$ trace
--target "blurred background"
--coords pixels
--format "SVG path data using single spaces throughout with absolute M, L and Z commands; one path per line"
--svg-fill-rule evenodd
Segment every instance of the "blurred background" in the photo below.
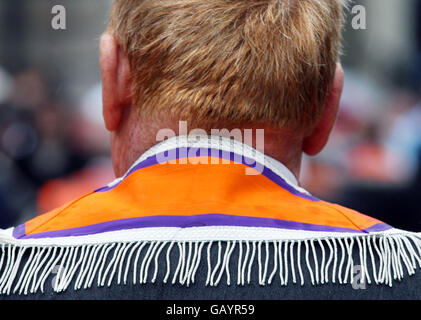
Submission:
M 98 59 L 98 40 L 105 27 L 112 0 L 63 0 L 59 1 L 41 0 L 0 0 L 0 228 L 10 227 L 52 209 L 114 180 L 109 157 L 108 135 L 102 124 L 101 93 Z M 352 29 L 353 14 L 349 13 L 346 27 L 343 62 L 346 73 L 344 94 L 339 118 L 330 142 L 325 151 L 317 157 L 304 159 L 302 178 L 303 186 L 316 196 L 345 205 L 380 219 L 399 228 L 421 232 L 421 20 L 421 0 L 355 0 L 350 6 L 363 5 L 367 10 L 367 28 L 363 30 Z M 66 8 L 66 30 L 53 30 L 51 8 L 59 3 Z

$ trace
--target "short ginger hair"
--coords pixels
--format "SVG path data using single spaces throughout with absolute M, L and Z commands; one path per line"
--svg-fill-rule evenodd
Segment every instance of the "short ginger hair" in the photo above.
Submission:
M 218 127 L 225 123 L 243 125 L 254 123 L 294 128 L 313 126 L 321 113 L 332 83 L 341 51 L 341 38 L 345 0 L 116 0 L 113 5 L 108 31 L 114 35 L 129 59 L 131 68 L 133 105 L 144 113 L 162 112 L 197 125 Z

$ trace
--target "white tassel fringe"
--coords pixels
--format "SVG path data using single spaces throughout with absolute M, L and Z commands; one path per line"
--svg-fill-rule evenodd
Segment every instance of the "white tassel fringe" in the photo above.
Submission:
M 91 288 L 95 284 L 99 286 L 111 286 L 112 282 L 127 284 L 129 271 L 133 270 L 133 284 L 155 283 L 158 279 L 159 257 L 166 261 L 166 272 L 162 282 L 189 286 L 195 283 L 195 278 L 200 266 L 207 267 L 206 286 L 217 286 L 224 278 L 227 285 L 231 285 L 232 279 L 236 279 L 236 285 L 243 286 L 251 283 L 252 273 L 256 272 L 259 285 L 270 285 L 277 279 L 286 287 L 290 282 L 305 285 L 305 279 L 309 279 L 313 285 L 332 283 L 346 284 L 354 282 L 354 266 L 359 266 L 360 283 L 392 286 L 393 280 L 400 280 L 406 275 L 413 275 L 418 267 L 421 268 L 421 236 L 407 232 L 406 234 L 349 236 L 300 240 L 258 241 L 144 241 L 66 246 L 19 246 L 12 244 L 0 243 L 0 294 L 25 294 L 43 292 L 50 275 L 56 274 L 51 284 L 55 292 L 64 292 L 73 282 L 75 290 Z M 171 261 L 170 253 L 178 253 L 178 262 Z M 238 261 L 231 259 L 234 250 L 238 250 Z M 207 261 L 202 261 L 202 251 L 206 251 Z M 359 261 L 353 261 L 353 251 L 355 256 L 359 257 Z M 28 257 L 25 263 L 22 262 L 25 252 Z M 236 277 L 232 277 L 233 270 L 237 272 Z

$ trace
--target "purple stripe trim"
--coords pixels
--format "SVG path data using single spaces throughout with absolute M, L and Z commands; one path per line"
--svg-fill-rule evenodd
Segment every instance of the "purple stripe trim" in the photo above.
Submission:
M 14 228 L 13 233 L 13 237 L 17 239 L 24 238 L 26 234 L 26 227 L 25 223 Z
M 82 227 L 27 235 L 21 234 L 16 238 L 23 239 L 33 239 L 62 237 L 92 235 L 106 232 L 142 228 L 169 227 L 189 228 L 194 227 L 217 226 L 263 227 L 268 228 L 329 232 L 349 232 L 358 234 L 369 233 L 368 229 L 362 231 L 351 229 L 295 222 L 268 218 L 264 218 L 237 216 L 218 214 L 203 214 L 205 215 L 181 216 L 155 216 L 124 219 L 113 221 Z
M 138 170 L 161 163 L 158 159 L 164 159 L 168 161 L 190 157 L 190 158 L 202 156 L 208 156 L 217 157 L 239 163 L 255 169 L 260 169 L 260 173 L 284 189 L 295 195 L 308 200 L 316 202 L 321 200 L 313 196 L 302 193 L 297 190 L 290 185 L 283 179 L 268 168 L 252 159 L 235 153 L 216 149 L 200 148 L 188 148 L 179 148 L 166 151 L 150 157 L 138 164 L 129 171 L 126 176 L 128 176 Z M 95 192 L 106 192 L 115 188 L 121 183 L 121 181 L 113 187 L 108 187 L 108 186 L 95 190 Z
M 389 230 L 393 228 L 391 226 L 384 223 L 379 223 L 363 230 L 364 232 L 368 233 L 381 232 Z

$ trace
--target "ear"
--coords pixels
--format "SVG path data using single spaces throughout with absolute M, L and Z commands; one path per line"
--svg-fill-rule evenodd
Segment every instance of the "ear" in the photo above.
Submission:
M 120 47 L 115 37 L 110 34 L 106 33 L 101 37 L 100 46 L 100 65 L 102 81 L 103 101 L 103 114 L 106 126 L 109 131 L 115 131 L 119 128 L 125 108 L 131 104 L 131 79 L 129 59 Z
M 340 100 L 343 88 L 344 80 L 344 70 L 339 62 L 337 66 L 333 82 L 320 119 L 316 127 L 310 135 L 303 140 L 303 152 L 310 156 L 314 156 L 321 152 L 327 143 L 331 132 L 335 124 L 339 108 Z

